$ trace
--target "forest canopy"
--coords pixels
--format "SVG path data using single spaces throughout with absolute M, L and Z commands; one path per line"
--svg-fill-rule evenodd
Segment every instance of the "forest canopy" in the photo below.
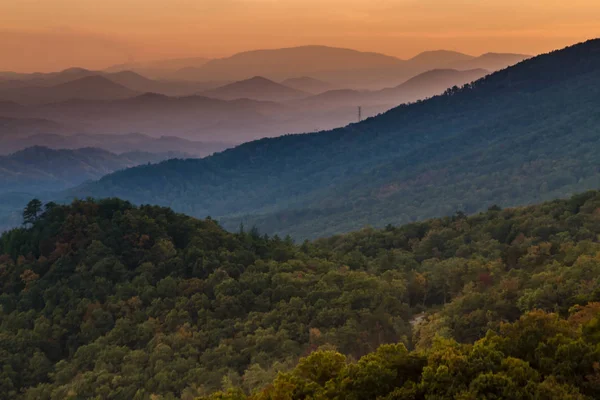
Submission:
M 463 214 L 379 230 L 369 229 L 296 245 L 290 238 L 270 237 L 242 226 L 237 233 L 227 232 L 213 219 L 198 220 L 158 206 L 136 206 L 118 199 L 78 200 L 69 205 L 32 204 L 26 226 L 3 234 L 0 239 L 0 399 L 308 399 L 591 399 L 600 397 L 600 192 L 589 192 L 569 198 L 522 208 L 489 210 L 469 217 Z

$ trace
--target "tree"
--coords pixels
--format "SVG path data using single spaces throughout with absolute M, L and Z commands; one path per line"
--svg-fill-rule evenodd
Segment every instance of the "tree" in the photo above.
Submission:
M 23 225 L 32 224 L 37 221 L 39 215 L 42 210 L 42 203 L 39 199 L 35 198 L 28 203 L 23 211 Z

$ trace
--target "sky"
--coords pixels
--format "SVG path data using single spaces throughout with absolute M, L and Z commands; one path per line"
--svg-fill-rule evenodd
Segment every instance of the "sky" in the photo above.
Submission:
M 487 52 L 507 52 L 538 54 L 595 37 L 600 37 L 600 0 L 285 0 L 0 0 L 0 71 L 53 71 L 75 66 L 98 69 L 125 62 L 186 57 L 222 57 L 246 50 L 318 44 L 377 52 L 408 59 L 422 51 L 444 49 L 478 55 Z

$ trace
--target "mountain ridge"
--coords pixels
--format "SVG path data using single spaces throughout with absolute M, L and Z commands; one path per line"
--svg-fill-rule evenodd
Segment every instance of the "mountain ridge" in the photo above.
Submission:
M 40 134 L 24 137 L 0 138 L 0 155 L 7 155 L 36 145 L 57 150 L 75 150 L 88 147 L 99 148 L 115 154 L 131 153 L 137 151 L 148 153 L 159 153 L 170 152 L 182 154 L 186 153 L 194 157 L 203 157 L 232 146 L 234 144 L 221 142 L 204 142 L 192 141 L 177 137 L 169 136 L 152 137 L 147 135 L 134 133 L 118 135 L 102 134 L 85 134 L 77 133 L 72 135 L 48 134 Z
M 23 105 L 38 105 L 66 101 L 75 99 L 82 100 L 115 100 L 134 96 L 138 93 L 101 75 L 90 75 L 49 86 L 25 86 L 17 88 L 0 90 L 0 99 L 2 100 L 15 102 Z
M 450 51 L 436 51 L 424 52 L 410 59 L 405 60 L 384 54 L 323 46 L 302 46 L 293 48 L 257 50 L 249 51 L 235 54 L 229 57 L 213 60 L 200 67 L 189 69 L 185 79 L 194 81 L 211 80 L 243 80 L 259 75 L 275 81 L 280 81 L 300 76 L 306 76 L 331 83 L 337 86 L 365 89 L 372 89 L 393 86 L 404 80 L 430 69 L 441 68 L 471 69 L 480 68 L 492 70 L 502 68 L 528 57 L 524 54 L 520 59 L 514 55 L 508 55 L 509 61 L 498 60 L 494 63 L 488 63 L 488 69 L 483 66 L 468 67 L 461 65 L 461 62 L 481 62 L 480 58 Z M 320 63 L 313 63 L 316 58 Z
M 33 146 L 5 156 L 0 156 L 0 170 L 3 174 L 0 178 L 0 193 L 19 192 L 39 193 L 55 191 L 74 186 L 88 180 L 96 179 L 111 172 L 140 164 L 162 161 L 169 158 L 185 157 L 190 158 L 189 154 L 170 152 L 160 153 L 128 152 L 117 155 L 106 150 L 98 148 L 88 147 L 73 150 L 65 149 L 52 149 L 42 146 Z
M 589 109 L 589 99 L 595 96 L 594 86 L 589 84 L 600 72 L 600 40 L 592 40 L 565 49 L 536 57 L 485 77 L 460 90 L 449 90 L 442 96 L 395 108 L 379 116 L 342 129 L 306 135 L 294 135 L 256 141 L 199 161 L 170 161 L 158 167 L 140 167 L 107 176 L 95 183 L 72 192 L 97 196 L 114 195 L 134 200 L 143 193 L 144 202 L 152 198 L 144 186 L 159 179 L 166 189 L 153 200 L 191 214 L 219 216 L 230 227 L 242 221 L 271 233 L 291 233 L 303 237 L 346 231 L 370 223 L 378 226 L 389 217 L 380 210 L 395 211 L 400 204 L 406 204 L 406 211 L 398 222 L 462 209 L 470 213 L 486 206 L 492 193 L 498 193 L 498 201 L 504 205 L 551 196 L 558 197 L 579 189 L 584 190 L 595 184 L 597 177 L 593 169 L 587 170 L 593 148 L 591 122 L 586 116 Z M 524 182 L 548 179 L 547 187 L 529 193 L 520 185 L 517 193 L 511 196 L 508 183 L 519 176 L 509 165 L 520 165 L 527 169 L 527 146 L 518 143 L 537 143 L 540 156 L 556 148 L 565 148 L 576 162 L 565 170 L 568 178 L 557 180 L 550 166 L 540 160 L 540 168 L 523 177 Z M 579 141 L 559 133 L 565 128 L 561 113 L 568 113 L 581 128 Z M 577 87 L 580 91 L 577 101 L 566 102 L 553 93 Z M 472 191 L 472 199 L 461 199 L 456 190 L 481 184 L 488 192 Z M 448 190 L 447 209 L 439 209 L 431 202 L 441 190 Z M 192 171 L 182 193 L 176 177 L 178 169 Z M 486 179 L 494 162 L 499 163 L 497 174 L 504 178 Z M 478 169 L 481 179 L 469 178 L 468 172 L 473 170 L 473 163 L 482 163 Z M 481 149 L 490 147 L 494 149 L 494 157 L 485 157 Z M 193 194 L 197 190 L 212 195 L 199 198 Z M 269 176 L 269 185 L 260 184 L 262 176 Z M 219 179 L 228 181 L 227 189 L 219 183 Z M 222 200 L 213 203 L 210 196 L 217 196 Z M 178 192 L 177 200 L 167 192 Z M 554 156 L 562 164 L 568 160 Z M 414 201 L 422 205 L 417 212 Z M 540 123 L 540 114 L 548 119 Z M 445 182 L 461 182 L 450 186 Z
M 239 81 L 201 93 L 209 97 L 225 100 L 246 99 L 265 101 L 274 101 L 283 102 L 308 96 L 309 94 L 300 90 L 294 89 L 260 76 L 255 76 L 245 80 Z

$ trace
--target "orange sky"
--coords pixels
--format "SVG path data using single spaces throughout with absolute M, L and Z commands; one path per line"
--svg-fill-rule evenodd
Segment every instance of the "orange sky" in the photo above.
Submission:
M 406 58 L 425 50 L 452 49 L 476 55 L 489 51 L 537 54 L 600 35 L 600 0 L 249 0 L 0 0 L 0 70 L 46 71 L 78 66 L 89 68 L 102 68 L 116 63 L 166 58 L 200 56 L 218 57 L 249 49 L 285 47 L 310 44 L 319 44 L 379 52 Z

